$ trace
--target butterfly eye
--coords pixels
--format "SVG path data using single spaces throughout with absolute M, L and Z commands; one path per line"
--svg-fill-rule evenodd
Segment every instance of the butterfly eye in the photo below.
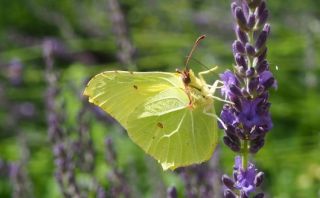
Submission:
M 185 85 L 188 85 L 191 81 L 189 73 L 189 71 L 185 71 L 181 74 L 183 75 L 182 79 Z

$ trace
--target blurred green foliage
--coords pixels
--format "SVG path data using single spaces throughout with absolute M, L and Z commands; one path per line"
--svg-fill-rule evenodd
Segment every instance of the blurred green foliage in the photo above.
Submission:
M 42 55 L 42 44 L 44 39 L 49 38 L 56 40 L 62 46 L 55 58 L 54 68 L 59 73 L 59 103 L 63 105 L 66 119 L 63 127 L 76 133 L 78 125 L 77 115 L 82 104 L 80 95 L 85 85 L 85 80 L 103 70 L 126 69 L 125 65 L 121 66 L 117 60 L 117 38 L 113 33 L 112 17 L 107 8 L 107 1 L 78 1 L 74 0 L 64 1 L 22 0 L 18 1 L 0 0 L 0 99 L 0 158 L 12 162 L 18 162 L 27 157 L 25 168 L 31 181 L 34 197 L 62 197 L 54 177 L 54 168 L 53 156 L 47 133 L 45 102 L 46 83 L 44 73 L 45 64 Z M 268 1 L 272 31 L 268 44 L 269 49 L 268 60 L 277 79 L 279 89 L 271 92 L 272 114 L 275 128 L 268 134 L 265 147 L 254 157 L 258 168 L 267 174 L 263 189 L 271 197 L 287 198 L 292 197 L 320 197 L 320 128 L 319 124 L 320 112 L 319 100 L 320 96 L 320 15 L 319 0 L 285 1 Z M 231 48 L 231 44 L 235 38 L 228 1 L 192 0 L 171 1 L 167 0 L 121 0 L 120 4 L 126 19 L 129 36 L 136 51 L 134 61 L 138 70 L 145 71 L 159 70 L 172 72 L 176 68 L 183 68 L 184 60 L 194 41 L 201 34 L 206 34 L 207 38 L 193 56 L 208 67 L 219 65 L 219 71 L 231 68 L 233 62 Z M 175 185 L 181 197 L 184 190 L 182 179 L 176 174 L 162 171 L 159 165 L 131 142 L 121 127 L 113 122 L 97 119 L 92 112 L 88 112 L 93 143 L 96 154 L 94 174 L 99 182 L 107 189 L 109 185 L 106 175 L 111 168 L 105 160 L 104 138 L 109 137 L 113 138 L 118 158 L 117 165 L 124 174 L 135 197 L 164 197 L 168 186 Z M 231 174 L 234 155 L 222 145 L 219 164 L 222 171 Z M 9 197 L 12 189 L 9 180 L 3 177 L 0 181 L 0 197 Z M 195 61 L 189 65 L 197 72 L 205 69 Z M 88 175 L 79 174 L 80 183 L 88 183 Z M 14 61 L 21 65 L 21 71 L 13 69 Z M 23 105 L 31 106 L 27 112 L 23 112 Z M 212 78 L 217 78 L 217 73 Z

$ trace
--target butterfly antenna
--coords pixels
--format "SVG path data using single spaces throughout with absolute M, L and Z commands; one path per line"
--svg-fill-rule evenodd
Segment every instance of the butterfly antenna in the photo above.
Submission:
M 188 64 L 193 53 L 196 48 L 201 40 L 203 40 L 206 36 L 207 35 L 203 35 L 199 37 L 198 37 L 193 46 L 190 52 L 187 57 L 185 64 L 185 68 L 188 69 Z

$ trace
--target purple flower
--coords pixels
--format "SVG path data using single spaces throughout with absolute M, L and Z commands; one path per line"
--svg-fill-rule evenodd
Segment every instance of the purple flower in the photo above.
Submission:
M 241 103 L 242 111 L 239 112 L 238 116 L 237 116 L 244 129 L 248 129 L 246 130 L 251 131 L 254 127 L 267 126 L 268 129 L 271 129 L 272 125 L 272 121 L 270 115 L 267 111 L 265 111 L 263 104 L 263 98 L 258 98 L 251 100 L 243 99 Z
M 228 126 L 229 125 L 233 126 L 238 122 L 237 119 L 236 115 L 235 114 L 235 110 L 229 106 L 227 105 L 226 104 L 223 108 L 222 112 L 221 113 L 220 117 L 224 123 L 225 124 Z M 220 123 L 219 125 L 222 130 L 223 128 Z
M 234 74 L 234 73 L 229 70 L 228 70 L 223 73 L 219 75 L 224 84 L 222 88 L 221 89 L 221 94 L 227 98 L 230 98 L 230 95 L 232 95 L 232 93 L 230 89 L 231 85 L 235 85 L 235 86 L 239 85 L 239 81 L 238 80 Z
M 228 129 L 232 128 L 234 132 L 235 131 L 239 131 L 234 133 L 241 139 L 255 140 L 259 135 L 264 136 L 266 132 L 270 130 L 273 126 L 271 118 L 270 113 L 268 112 L 270 104 L 266 100 L 266 96 L 252 99 L 241 98 L 237 109 L 230 105 L 224 105 L 220 117 Z M 220 123 L 219 126 L 222 130 L 223 127 Z M 228 131 L 226 131 L 227 136 L 230 136 Z
M 269 71 L 266 71 L 262 72 L 259 76 L 259 84 L 263 85 L 266 89 L 267 89 L 271 87 L 277 88 L 277 84 L 273 76 L 273 74 Z
M 239 194 L 243 194 L 249 197 L 250 193 L 255 192 L 256 188 L 260 186 L 262 182 L 264 177 L 264 173 L 260 172 L 256 169 L 254 164 L 250 163 L 248 165 L 246 169 L 242 169 L 242 161 L 240 156 L 236 156 L 235 158 L 235 162 L 233 174 L 233 179 L 232 179 L 226 175 L 223 175 L 222 180 L 226 188 L 225 192 L 229 192 L 226 194 L 232 194 L 230 193 Z
M 236 156 L 235 160 L 234 173 L 235 183 L 235 187 L 236 189 L 244 191 L 247 196 L 250 194 L 248 193 L 255 191 L 255 187 L 254 183 L 255 177 L 257 173 L 257 170 L 256 170 L 254 165 L 250 163 L 249 164 L 247 169 L 245 170 L 244 171 L 241 167 L 242 163 L 240 156 Z

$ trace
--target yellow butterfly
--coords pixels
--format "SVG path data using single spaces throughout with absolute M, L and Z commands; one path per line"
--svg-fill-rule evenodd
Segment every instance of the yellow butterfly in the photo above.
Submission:
M 212 85 L 208 85 L 202 76 L 208 73 L 214 71 L 216 67 L 207 71 L 201 72 L 196 76 L 191 69 L 185 68 L 185 70 L 171 73 L 167 72 L 139 72 L 117 71 L 108 71 L 98 74 L 91 79 L 85 89 L 84 94 L 89 97 L 89 102 L 93 103 L 101 108 L 113 117 L 127 130 L 129 137 L 147 153 L 156 159 L 162 166 L 164 170 L 180 167 L 202 162 L 210 159 L 217 144 L 218 137 L 217 132 L 217 123 L 215 119 L 214 99 L 216 98 L 213 94 L 217 86 L 218 80 Z M 199 41 L 206 36 L 201 36 L 197 40 L 190 53 L 187 60 L 187 64 L 192 53 Z

